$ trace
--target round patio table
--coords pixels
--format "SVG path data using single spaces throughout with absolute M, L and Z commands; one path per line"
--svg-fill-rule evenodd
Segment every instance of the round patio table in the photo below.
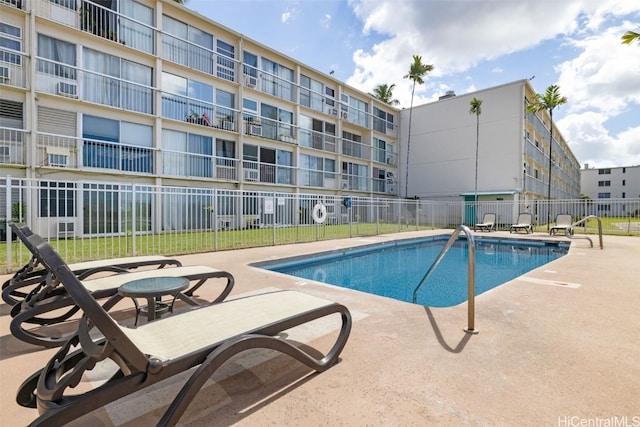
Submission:
M 174 303 L 176 298 L 182 291 L 187 289 L 190 283 L 188 279 L 181 277 L 160 277 L 145 278 L 131 281 L 121 285 L 118 289 L 118 294 L 123 297 L 128 297 L 132 299 L 136 308 L 136 315 L 135 324 L 137 324 L 139 314 L 146 312 L 148 321 L 152 321 L 159 317 L 166 312 L 172 312 Z M 136 298 L 145 298 L 147 301 L 147 307 L 140 307 Z M 173 297 L 170 303 L 162 301 L 162 296 L 169 295 Z

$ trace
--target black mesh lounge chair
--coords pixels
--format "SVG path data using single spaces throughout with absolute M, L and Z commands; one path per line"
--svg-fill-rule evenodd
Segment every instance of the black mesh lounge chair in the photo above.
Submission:
M 39 416 L 31 425 L 48 426 L 65 424 L 109 403 L 180 373 L 195 368 L 160 420 L 157 425 L 168 426 L 175 425 L 200 389 L 213 373 L 233 355 L 258 348 L 272 349 L 287 355 L 319 372 L 326 370 L 337 362 L 349 336 L 352 321 L 348 309 L 342 305 L 295 291 L 280 291 L 261 294 L 205 306 L 182 312 L 155 322 L 147 323 L 135 329 L 128 329 L 116 323 L 69 269 L 50 245 L 37 235 L 28 237 L 43 263 L 61 283 L 84 313 L 77 332 L 51 359 L 45 367 L 25 380 L 17 392 L 17 402 L 24 407 L 38 408 Z M 296 347 L 277 334 L 283 331 L 330 315 L 340 316 L 342 324 L 336 340 L 331 349 L 321 358 L 314 357 L 317 350 L 305 353 L 305 346 Z M 84 373 L 106 362 L 115 362 L 118 369 L 107 381 L 87 391 L 74 389 Z
M 81 278 L 85 278 L 100 272 L 124 272 L 143 267 L 152 267 L 163 268 L 167 266 L 179 266 L 183 265 L 176 259 L 158 255 L 141 256 L 105 259 L 69 264 L 69 269 Z M 39 287 L 43 286 L 46 280 L 47 270 L 41 267 L 37 258 L 32 257 L 29 262 L 2 285 L 2 299 L 8 304 L 13 306 L 21 302 L 31 294 L 37 292 Z M 15 223 L 10 223 L 12 230 L 20 240 L 27 244 L 25 232 L 31 233 L 29 229 L 24 230 Z
M 531 213 L 521 213 L 518 217 L 516 224 L 511 225 L 510 229 L 510 233 L 516 232 L 517 234 L 520 230 L 524 230 L 528 234 L 533 232 L 533 217 Z
M 573 235 L 574 233 L 572 222 L 572 216 L 569 214 L 558 214 L 556 217 L 556 225 L 551 227 L 549 231 L 549 235 L 555 235 L 558 231 L 562 231 L 566 234 Z
M 58 327 L 50 328 L 46 326 L 58 325 L 72 317 L 80 308 L 69 295 L 66 289 L 57 282 L 53 280 L 49 273 L 46 281 L 20 303 L 13 306 L 11 310 L 12 319 L 10 325 L 11 333 L 17 338 L 28 343 L 45 347 L 55 347 L 63 345 L 68 339 L 71 333 L 66 334 L 60 331 Z M 121 273 L 95 279 L 78 280 L 95 299 L 102 299 L 117 296 L 119 285 L 139 279 L 155 277 L 184 277 L 191 282 L 187 290 L 178 294 L 177 298 L 192 306 L 221 302 L 228 296 L 234 286 L 234 278 L 230 273 L 207 266 L 181 266 L 163 269 L 156 269 Z M 194 298 L 194 292 L 210 279 L 223 279 L 226 283 L 222 291 L 214 300 L 202 302 Z M 30 237 L 36 235 L 25 225 L 16 228 L 18 234 L 40 264 L 44 265 L 43 260 L 35 247 L 31 244 Z M 24 324 L 40 325 L 34 328 L 26 328 Z
M 475 225 L 475 228 L 479 231 L 486 231 L 491 232 L 492 230 L 497 231 L 496 224 L 496 213 L 485 213 L 483 217 L 482 222 Z

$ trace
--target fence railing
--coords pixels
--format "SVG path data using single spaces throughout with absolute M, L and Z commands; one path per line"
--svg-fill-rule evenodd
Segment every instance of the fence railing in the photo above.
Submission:
M 575 221 L 589 215 L 601 217 L 604 234 L 640 235 L 640 199 L 536 201 L 518 202 L 500 201 L 472 203 L 312 194 L 294 194 L 283 192 L 263 192 L 191 187 L 174 187 L 116 182 L 60 181 L 1 177 L 0 182 L 0 254 L 0 271 L 12 271 L 25 263 L 29 256 L 24 247 L 12 237 L 7 222 L 12 220 L 26 223 L 37 233 L 49 240 L 65 259 L 71 261 L 151 254 L 181 254 L 314 241 L 439 228 L 455 228 L 462 224 L 472 227 L 487 212 L 496 214 L 498 229 L 507 230 L 521 212 L 531 212 L 535 219 L 535 231 L 547 234 L 547 213 L 553 221 L 558 213 L 570 213 Z M 576 228 L 576 233 L 597 234 L 597 223 L 589 221 Z M 313 210 L 320 202 L 327 210 L 319 222 Z

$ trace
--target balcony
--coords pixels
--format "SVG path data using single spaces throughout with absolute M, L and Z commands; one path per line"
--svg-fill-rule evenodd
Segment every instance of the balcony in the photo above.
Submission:
M 0 127 L 0 164 L 6 165 L 10 164 L 17 165 L 26 165 L 25 161 L 24 144 L 26 131 L 19 129 Z

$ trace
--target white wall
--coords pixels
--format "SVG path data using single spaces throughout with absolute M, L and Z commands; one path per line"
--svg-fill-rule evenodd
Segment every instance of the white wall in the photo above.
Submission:
M 633 166 L 629 167 L 622 167 L 582 169 L 580 172 L 581 188 L 581 193 L 589 197 L 593 200 L 598 200 L 598 193 L 610 193 L 610 198 L 615 199 L 622 198 L 624 192 L 624 198 L 640 198 L 640 166 Z M 610 186 L 599 186 L 599 181 L 610 181 Z M 600 174 L 599 170 L 609 169 L 610 174 Z
M 471 99 L 475 97 L 483 101 L 481 108 L 478 169 L 478 192 L 518 191 L 520 184 L 523 156 L 522 152 L 524 117 L 523 81 L 516 82 L 415 107 L 412 115 L 408 197 L 416 195 L 421 198 L 460 200 L 460 193 L 474 192 L 476 136 L 476 116 L 469 113 Z M 406 150 L 402 154 L 400 195 L 404 197 Z M 409 110 L 403 110 L 401 114 L 402 134 L 408 135 Z

